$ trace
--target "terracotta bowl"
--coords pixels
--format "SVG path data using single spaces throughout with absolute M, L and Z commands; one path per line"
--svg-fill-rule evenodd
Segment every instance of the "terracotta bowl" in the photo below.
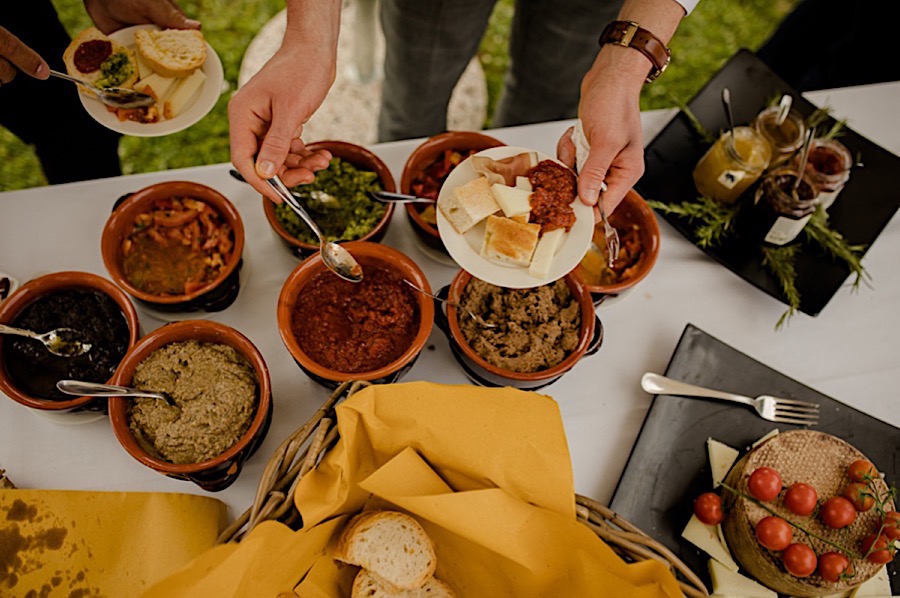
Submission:
M 405 163 L 400 182 L 401 193 L 414 194 L 412 187 L 413 181 L 429 166 L 442 157 L 446 150 L 455 150 L 465 152 L 469 150 L 479 151 L 506 144 L 492 137 L 477 132 L 463 131 L 449 131 L 429 138 L 414 150 Z M 436 225 L 426 222 L 421 216 L 422 209 L 429 204 L 405 204 L 407 216 L 418 239 L 428 248 L 439 251 L 450 259 L 442 242 Z
M 359 169 L 373 171 L 377 174 L 383 190 L 391 192 L 396 192 L 396 185 L 390 170 L 378 156 L 362 146 L 342 141 L 322 141 L 309 144 L 305 147 L 313 151 L 324 149 L 329 151 L 333 157 L 342 159 Z M 274 202 L 263 196 L 262 203 L 266 217 L 275 234 L 294 256 L 301 259 L 318 252 L 320 246 L 302 242 L 286 230 L 277 217 Z M 394 204 L 386 204 L 386 209 L 384 214 L 371 231 L 356 241 L 380 242 L 384 238 L 394 211 Z
M 658 258 L 660 243 L 660 231 L 654 212 L 639 194 L 633 190 L 629 190 L 622 202 L 609 217 L 611 223 L 619 232 L 622 239 L 622 231 L 637 223 L 641 250 L 640 257 L 628 274 L 615 283 L 602 285 L 586 283 L 587 277 L 583 265 L 577 266 L 573 272 L 593 298 L 595 305 L 599 304 L 621 294 L 634 286 L 648 275 Z M 595 228 L 593 235 L 593 244 L 600 247 L 605 243 L 604 227 L 601 222 Z
M 579 304 L 582 324 L 578 342 L 575 349 L 561 362 L 555 366 L 538 372 L 524 373 L 503 369 L 490 363 L 475 352 L 465 339 L 459 325 L 460 310 L 449 304 L 444 311 L 439 304 L 435 306 L 437 324 L 447 337 L 454 356 L 470 380 L 474 383 L 482 386 L 497 387 L 510 386 L 521 389 L 536 389 L 553 383 L 572 368 L 584 356 L 596 353 L 603 341 L 603 327 L 595 312 L 590 295 L 571 273 L 563 278 Z M 473 278 L 467 271 L 460 270 L 454 278 L 450 285 L 440 290 L 439 296 L 457 299 L 462 297 L 466 286 Z
M 242 263 L 242 252 L 245 238 L 244 227 L 239 213 L 232 203 L 223 195 L 214 189 L 198 183 L 183 181 L 170 181 L 149 186 L 125 197 L 114 209 L 103 230 L 101 241 L 101 252 L 105 266 L 114 282 L 142 304 L 162 312 L 214 312 L 223 310 L 236 300 L 240 285 L 239 274 Z M 135 218 L 140 214 L 147 211 L 155 200 L 167 198 L 175 196 L 193 198 L 206 202 L 218 212 L 233 231 L 234 243 L 231 256 L 217 278 L 205 286 L 192 292 L 178 295 L 158 295 L 146 292 L 133 285 L 126 277 L 123 269 L 122 244 L 131 232 Z
M 117 304 L 126 320 L 129 332 L 128 347 L 132 348 L 140 336 L 140 323 L 135 309 L 125 292 L 110 281 L 94 274 L 83 272 L 59 272 L 39 277 L 27 282 L 0 304 L 0 323 L 10 325 L 25 308 L 36 300 L 49 294 L 69 289 L 88 289 L 98 291 L 110 297 Z M 49 400 L 31 396 L 17 386 L 10 377 L 3 354 L 3 347 L 10 337 L 0 334 L 0 391 L 25 406 L 40 410 L 58 412 L 99 411 L 105 412 L 107 408 L 107 400 L 91 397 L 72 397 L 67 400 Z M 120 362 L 118 369 L 123 368 Z
M 109 398 L 109 413 L 114 433 L 125 450 L 140 463 L 164 475 L 177 479 L 188 480 L 209 491 L 220 491 L 232 484 L 240 474 L 243 464 L 261 445 L 270 425 L 273 407 L 268 369 L 261 353 L 244 335 L 229 326 L 209 320 L 188 320 L 164 325 L 142 338 L 127 354 L 113 380 L 113 384 L 130 386 L 135 369 L 151 352 L 171 343 L 190 340 L 225 344 L 230 346 L 249 361 L 255 371 L 258 382 L 258 402 L 256 412 L 249 428 L 235 444 L 217 457 L 201 462 L 189 464 L 176 464 L 153 456 L 143 449 L 129 429 L 127 411 L 129 399 L 119 398 Z
M 350 373 L 339 371 L 312 359 L 301 347 L 291 328 L 292 316 L 299 295 L 304 292 L 313 277 L 327 269 L 317 254 L 308 258 L 293 271 L 285 282 L 278 301 L 277 312 L 278 327 L 284 344 L 296 362 L 312 379 L 329 388 L 335 388 L 344 381 L 358 379 L 381 383 L 396 382 L 412 367 L 430 335 L 434 318 L 434 307 L 431 298 L 409 288 L 416 300 L 419 312 L 419 323 L 415 336 L 407 348 L 392 362 L 380 368 L 370 371 Z M 344 245 L 363 267 L 364 275 L 367 267 L 376 265 L 390 270 L 430 293 L 431 288 L 425 275 L 412 259 L 394 248 L 369 242 L 355 242 Z

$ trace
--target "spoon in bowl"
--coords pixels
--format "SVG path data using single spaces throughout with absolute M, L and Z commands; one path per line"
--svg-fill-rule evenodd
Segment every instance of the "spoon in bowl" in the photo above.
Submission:
M 368 193 L 369 197 L 377 201 L 384 203 L 436 203 L 436 200 L 406 194 L 384 191 L 369 191 Z
M 402 280 L 408 285 L 417 291 L 436 300 L 452 306 L 460 310 L 468 315 L 478 324 L 486 328 L 496 328 L 498 325 L 489 323 L 484 320 L 478 315 L 464 307 L 457 302 L 439 297 L 426 291 L 407 279 Z
M 111 397 L 120 397 L 124 398 L 135 397 L 142 397 L 159 399 L 164 401 L 169 405 L 175 407 L 176 405 L 174 401 L 167 393 L 155 391 L 143 390 L 130 387 L 119 386 L 67 379 L 58 381 L 56 385 L 57 389 L 66 394 L 78 396 Z
M 731 144 L 731 148 L 736 154 L 735 137 L 735 132 L 734 134 L 735 127 L 730 95 L 730 91 L 727 87 L 722 90 L 722 96 L 721 96 L 729 126 Z
M 285 203 L 297 213 L 312 230 L 320 242 L 320 254 L 325 265 L 337 275 L 350 282 L 360 282 L 363 278 L 363 271 L 361 266 L 345 248 L 334 242 L 327 242 L 323 234 L 315 222 L 307 213 L 280 178 L 276 176 L 265 180 Z
M 156 99 L 153 96 L 130 89 L 117 87 L 101 88 L 85 81 L 54 70 L 50 70 L 50 75 L 82 85 L 96 95 L 98 100 L 103 103 L 114 108 L 130 109 L 148 106 L 156 103 Z
M 89 351 L 93 345 L 77 340 L 78 332 L 70 328 L 65 327 L 59 328 L 43 333 L 38 333 L 28 330 L 0 324 L 0 334 L 11 334 L 34 339 L 44 344 L 48 351 L 55 355 L 63 357 L 73 357 L 81 355 Z

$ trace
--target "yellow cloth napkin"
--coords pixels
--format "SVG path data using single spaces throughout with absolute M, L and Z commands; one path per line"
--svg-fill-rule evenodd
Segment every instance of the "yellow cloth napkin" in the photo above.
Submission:
M 68 491 L 0 489 L 0 596 L 27 596 L 31 590 L 34 596 L 134 596 L 152 584 L 164 578 L 213 546 L 216 538 L 226 524 L 226 506 L 219 500 L 200 496 L 180 494 Z
M 347 596 L 357 568 L 335 562 L 331 556 L 334 542 L 351 514 L 370 509 L 400 509 L 417 517 L 435 543 L 438 563 L 436 576 L 450 584 L 463 597 L 627 596 L 634 597 L 682 596 L 674 578 L 663 564 L 653 561 L 627 565 L 575 517 L 573 480 L 568 450 L 557 404 L 547 396 L 511 389 L 491 389 L 418 383 L 367 387 L 337 407 L 340 440 L 299 484 L 294 497 L 306 527 L 296 533 L 275 522 L 256 527 L 238 546 L 217 547 L 218 556 L 198 559 L 178 575 L 157 586 L 145 596 L 279 597 L 292 595 L 318 598 Z

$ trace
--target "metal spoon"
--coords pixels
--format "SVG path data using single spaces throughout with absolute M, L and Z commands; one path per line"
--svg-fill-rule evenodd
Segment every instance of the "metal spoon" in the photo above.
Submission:
M 617 230 L 610 224 L 605 212 L 603 204 L 602 197 L 599 197 L 597 204 L 604 227 L 604 232 L 607 249 L 609 267 L 612 268 L 616 259 L 618 258 L 621 244 Z M 608 188 L 605 182 L 601 182 L 600 193 L 605 192 Z
M 792 189 L 792 196 L 796 195 L 799 188 L 808 158 L 811 146 L 811 143 L 815 134 L 815 127 L 807 131 L 801 152 L 801 157 L 798 167 L 797 176 Z
M 79 84 L 83 86 L 95 94 L 100 102 L 112 107 L 117 108 L 129 109 L 147 106 L 155 104 L 156 100 L 153 96 L 130 89 L 116 87 L 106 88 L 100 88 L 92 84 L 85 81 L 54 70 L 50 70 L 50 75 L 60 78 Z
M 779 106 L 779 111 L 775 123 L 778 127 L 782 126 L 786 119 L 792 105 L 792 96 L 786 94 L 782 96 Z
M 0 324 L 0 333 L 16 335 L 34 339 L 44 344 L 48 351 L 55 355 L 63 357 L 72 357 L 84 354 L 91 349 L 92 344 L 82 342 L 70 337 L 79 335 L 78 331 L 65 327 L 55 329 L 42 334 L 27 330 Z
M 725 110 L 729 125 L 731 144 L 731 149 L 736 152 L 734 131 L 735 127 L 731 104 L 730 91 L 727 87 L 722 90 L 722 100 Z
M 58 381 L 56 385 L 57 389 L 63 393 L 78 396 L 111 397 L 120 397 L 124 398 L 133 397 L 142 397 L 159 399 L 164 401 L 171 406 L 176 406 L 175 402 L 167 393 L 163 392 L 135 389 L 137 388 L 112 385 L 67 379 Z
M 435 203 L 436 200 L 406 194 L 384 191 L 369 191 L 368 194 L 372 199 L 385 203 Z
M 457 302 L 439 297 L 426 291 L 407 279 L 403 279 L 405 283 L 414 289 L 423 294 L 448 305 L 450 305 L 462 311 L 471 317 L 475 322 L 484 327 L 489 328 L 496 328 L 497 324 L 491 324 L 485 321 L 478 315 L 462 306 Z
M 323 234 L 315 222 L 307 213 L 303 207 L 292 194 L 280 178 L 276 175 L 266 181 L 285 203 L 289 205 L 306 223 L 320 240 L 320 254 L 326 266 L 341 278 L 351 282 L 360 282 L 363 278 L 363 271 L 361 266 L 346 249 L 336 243 L 326 241 Z
M 291 194 L 299 200 L 305 201 L 310 199 L 323 204 L 333 203 L 338 201 L 336 197 L 324 191 L 313 189 L 306 189 L 304 188 L 302 192 L 295 190 L 290 190 Z M 233 168 L 228 171 L 230 175 L 237 180 L 249 184 L 240 172 Z

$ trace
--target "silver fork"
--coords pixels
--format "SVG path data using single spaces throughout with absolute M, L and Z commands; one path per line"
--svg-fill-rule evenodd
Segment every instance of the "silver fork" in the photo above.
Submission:
M 753 407 L 762 418 L 773 422 L 804 425 L 814 425 L 818 422 L 819 414 L 819 404 L 765 395 L 753 398 L 726 392 L 704 388 L 668 378 L 654 373 L 645 373 L 641 380 L 641 387 L 647 392 L 653 394 L 665 394 L 695 397 L 711 398 L 740 403 Z
M 616 229 L 610 224 L 605 212 L 603 205 L 602 197 L 599 197 L 597 203 L 599 211 L 604 227 L 605 240 L 607 249 L 609 267 L 613 267 L 614 262 L 618 257 L 620 249 L 620 240 Z M 605 192 L 608 188 L 605 182 L 601 182 L 600 193 Z

